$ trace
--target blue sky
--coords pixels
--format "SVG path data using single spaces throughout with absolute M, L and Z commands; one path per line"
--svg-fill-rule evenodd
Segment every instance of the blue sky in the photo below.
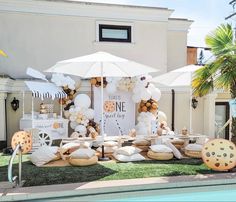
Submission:
M 209 32 L 215 28 L 220 24 L 226 22 L 225 17 L 232 13 L 233 10 L 231 5 L 229 5 L 230 0 L 81 0 L 84 1 L 96 2 L 113 3 L 120 4 L 139 5 L 165 7 L 176 10 L 171 17 L 186 18 L 194 21 L 189 32 L 188 39 L 188 45 L 193 46 L 205 46 L 204 38 Z M 227 21 L 231 23 L 235 21 Z

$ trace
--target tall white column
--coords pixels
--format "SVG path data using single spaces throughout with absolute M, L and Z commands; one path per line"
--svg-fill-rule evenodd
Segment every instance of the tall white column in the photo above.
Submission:
M 0 141 L 6 141 L 6 126 L 5 113 L 6 115 L 5 106 L 5 102 L 7 95 L 8 94 L 4 92 L 0 92 Z
M 207 95 L 204 98 L 204 131 L 204 135 L 206 135 L 210 137 L 211 138 L 215 138 L 215 102 L 217 95 L 218 94 L 212 93 Z

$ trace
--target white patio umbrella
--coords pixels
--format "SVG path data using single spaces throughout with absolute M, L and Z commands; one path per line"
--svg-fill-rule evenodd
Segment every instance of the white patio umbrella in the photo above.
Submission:
M 191 105 L 192 95 L 192 88 L 191 86 L 193 73 L 197 70 L 203 67 L 204 66 L 196 65 L 188 65 L 171 71 L 163 74 L 154 78 L 153 77 L 153 82 L 161 84 L 166 86 L 175 87 L 190 87 L 190 122 L 189 120 L 190 128 L 190 133 L 192 133 L 192 109 Z
M 121 58 L 105 52 L 96 52 L 96 53 L 67 60 L 62 61 L 58 62 L 52 67 L 46 70 L 46 72 L 51 72 L 58 73 L 69 74 L 86 78 L 97 77 L 101 77 L 101 86 L 103 85 L 103 77 L 131 77 L 138 76 L 146 74 L 153 72 L 157 72 L 159 70 L 135 62 L 127 59 Z M 103 127 L 104 123 L 103 112 L 103 88 L 101 87 L 101 107 L 102 112 L 101 121 L 101 134 L 104 140 L 104 131 Z

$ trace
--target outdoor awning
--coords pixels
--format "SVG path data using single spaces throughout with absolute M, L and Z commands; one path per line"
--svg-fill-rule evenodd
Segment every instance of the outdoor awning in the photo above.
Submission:
M 62 98 L 67 97 L 66 93 L 59 87 L 52 83 L 46 82 L 27 81 L 25 81 L 25 82 L 25 83 L 32 93 L 34 97 L 38 97 L 42 99 L 47 98 L 55 99 L 56 98 Z

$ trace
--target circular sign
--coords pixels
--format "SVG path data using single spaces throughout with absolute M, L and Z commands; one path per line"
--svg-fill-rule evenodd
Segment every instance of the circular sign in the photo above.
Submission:
M 22 153 L 25 154 L 29 152 L 30 150 L 31 152 L 32 146 L 32 138 L 31 134 L 25 131 L 18 131 L 20 132 L 16 132 L 13 136 L 12 138 L 11 145 L 12 149 L 14 150 L 19 143 L 21 146 Z
M 202 158 L 205 164 L 210 168 L 214 170 L 221 171 L 229 170 L 233 168 L 234 168 L 236 161 L 236 146 L 231 142 L 227 140 L 223 139 L 213 139 L 215 140 L 208 141 L 204 146 L 202 150 Z

